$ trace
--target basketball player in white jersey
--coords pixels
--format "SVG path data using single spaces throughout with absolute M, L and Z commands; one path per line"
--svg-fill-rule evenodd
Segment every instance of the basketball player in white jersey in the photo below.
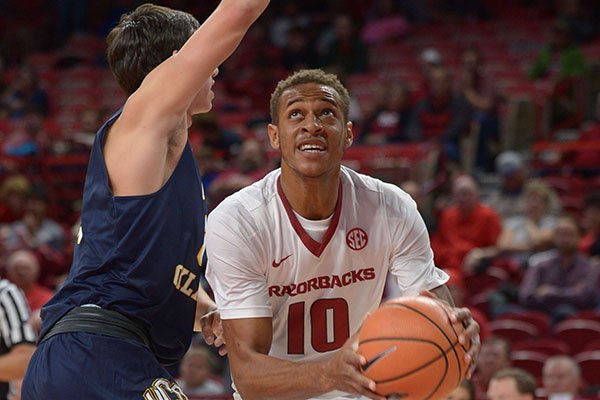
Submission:
M 411 197 L 395 186 L 355 172 L 340 165 L 343 153 L 353 142 L 352 123 L 348 121 L 349 94 L 335 76 L 319 70 L 303 70 L 279 83 L 271 98 L 271 123 L 268 128 L 271 145 L 281 153 L 281 167 L 254 184 L 227 198 L 208 216 L 206 246 L 208 253 L 207 278 L 213 289 L 220 310 L 237 399 L 336 399 L 359 398 L 383 399 L 374 392 L 375 383 L 360 373 L 360 367 L 367 361 L 356 353 L 357 333 L 366 315 L 377 308 L 381 300 L 388 271 L 392 274 L 403 296 L 415 296 L 426 289 L 452 305 L 450 294 L 444 284 L 449 277 L 434 265 L 426 228 Z M 479 349 L 478 326 L 467 309 L 453 308 L 451 315 L 469 326 L 459 340 L 466 346 L 473 342 L 466 361 L 473 364 Z

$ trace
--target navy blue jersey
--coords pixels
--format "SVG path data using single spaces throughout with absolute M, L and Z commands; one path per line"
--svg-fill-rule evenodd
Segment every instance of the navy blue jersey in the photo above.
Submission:
M 177 362 L 189 347 L 192 336 L 201 261 L 203 254 L 204 227 L 206 210 L 201 180 L 191 148 L 188 142 L 173 173 L 161 189 L 153 194 L 121 197 L 112 195 L 102 149 L 105 137 L 109 127 L 119 114 L 116 114 L 99 129 L 92 148 L 83 195 L 81 230 L 77 239 L 72 267 L 64 286 L 42 310 L 42 336 L 68 311 L 77 305 L 94 304 L 106 309 L 117 311 L 138 323 L 147 331 L 157 358 L 163 365 Z

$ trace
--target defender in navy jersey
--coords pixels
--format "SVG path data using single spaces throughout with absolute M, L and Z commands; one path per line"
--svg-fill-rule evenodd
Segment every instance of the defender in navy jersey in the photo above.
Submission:
M 81 227 L 77 240 L 72 267 L 64 286 L 42 310 L 42 329 L 38 348 L 31 361 L 23 385 L 23 399 L 183 399 L 187 398 L 163 366 L 178 362 L 189 347 L 196 318 L 207 342 L 220 345 L 218 315 L 214 304 L 199 285 L 200 270 L 204 263 L 205 200 L 200 177 L 187 137 L 192 115 L 211 110 L 212 88 L 218 67 L 235 49 L 252 23 L 266 8 L 269 0 L 223 0 L 201 27 L 190 14 L 146 3 L 125 16 L 108 36 L 108 59 L 112 72 L 128 96 L 125 106 L 99 129 L 92 148 L 84 190 Z

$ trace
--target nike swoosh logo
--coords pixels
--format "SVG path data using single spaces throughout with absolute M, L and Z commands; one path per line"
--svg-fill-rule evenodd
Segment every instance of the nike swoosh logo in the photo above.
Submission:
M 387 356 L 397 350 L 397 346 L 392 346 L 374 357 L 374 358 L 366 363 L 362 368 L 365 371 L 369 368 L 374 364 Z
M 293 255 L 291 254 L 286 257 L 285 257 L 278 262 L 275 260 L 273 260 L 272 265 L 274 268 L 278 268 L 282 262 L 286 260 Z

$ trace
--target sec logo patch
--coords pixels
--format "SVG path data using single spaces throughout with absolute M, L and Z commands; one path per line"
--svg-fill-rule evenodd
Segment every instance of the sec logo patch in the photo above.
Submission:
M 360 250 L 367 246 L 368 241 L 368 237 L 365 231 L 359 228 L 354 228 L 348 232 L 346 238 L 346 242 L 349 247 L 353 250 Z

